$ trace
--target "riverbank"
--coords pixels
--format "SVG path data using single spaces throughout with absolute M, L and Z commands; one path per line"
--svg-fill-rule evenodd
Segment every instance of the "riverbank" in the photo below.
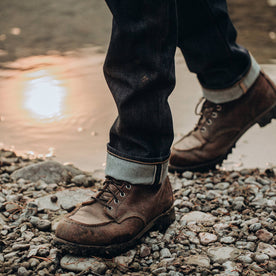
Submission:
M 14 152 L 1 150 L 0 155 L 0 271 L 1 275 L 18 275 L 22 276 L 39 275 L 57 275 L 64 276 L 87 275 L 148 275 L 171 276 L 194 275 L 235 275 L 275 275 L 276 267 L 276 186 L 275 169 L 267 168 L 263 170 L 255 169 L 245 169 L 238 171 L 216 171 L 205 173 L 184 172 L 181 176 L 169 174 L 175 197 L 176 221 L 163 233 L 153 231 L 145 235 L 137 246 L 124 254 L 111 259 L 103 259 L 96 256 L 88 257 L 65 255 L 52 245 L 55 228 L 61 217 L 72 210 L 74 206 L 94 194 L 101 185 L 101 180 L 104 174 L 101 170 L 93 172 L 84 172 L 71 165 L 64 165 L 51 160 L 31 159 L 26 156 L 17 156 Z

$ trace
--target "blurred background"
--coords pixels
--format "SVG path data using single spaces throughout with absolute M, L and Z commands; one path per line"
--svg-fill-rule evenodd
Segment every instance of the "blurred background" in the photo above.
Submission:
M 46 157 L 56 156 L 61 162 L 72 162 L 83 169 L 90 170 L 105 167 L 105 145 L 108 140 L 108 130 L 116 115 L 116 110 L 102 74 L 102 66 L 110 37 L 111 23 L 111 16 L 104 1 L 94 0 L 28 0 L 24 1 L 12 0 L 0 0 L 0 147 L 15 149 L 18 153 Z M 228 0 L 230 14 L 239 34 L 238 42 L 248 48 L 274 80 L 276 80 L 276 0 Z M 224 165 L 225 168 L 240 168 L 244 166 L 274 166 L 276 162 L 275 157 L 276 148 L 275 141 L 276 131 L 275 122 L 262 131 L 256 126 L 245 135 L 239 143 L 238 148 Z M 190 130 L 197 120 L 193 112 L 195 106 L 201 93 L 195 76 L 189 73 L 181 55 L 177 51 L 176 61 L 177 86 L 170 100 L 174 118 L 176 138 Z M 262 143 L 266 139 L 267 149 L 255 147 Z M 186 114 L 183 118 L 183 108 Z

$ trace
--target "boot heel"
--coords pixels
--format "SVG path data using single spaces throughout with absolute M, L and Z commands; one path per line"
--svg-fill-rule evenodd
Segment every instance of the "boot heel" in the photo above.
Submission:
M 165 232 L 170 225 L 175 221 L 175 212 L 173 206 L 169 211 L 159 218 L 158 219 L 155 223 L 155 229 L 160 231 L 161 232 Z
M 276 106 L 273 108 L 268 112 L 260 119 L 256 122 L 261 126 L 259 127 L 263 127 L 265 126 L 271 122 L 271 120 L 276 118 Z

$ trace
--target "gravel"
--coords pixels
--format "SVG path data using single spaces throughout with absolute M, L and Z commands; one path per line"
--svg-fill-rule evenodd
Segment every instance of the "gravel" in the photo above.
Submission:
M 175 199 L 176 221 L 164 232 L 152 231 L 145 235 L 136 247 L 112 259 L 105 259 L 94 256 L 88 257 L 68 255 L 62 255 L 60 251 L 51 244 L 58 221 L 78 204 L 93 195 L 101 186 L 99 172 L 91 173 L 84 172 L 72 166 L 66 166 L 50 160 L 34 159 L 18 156 L 12 151 L 0 150 L 0 275 L 57 275 L 64 276 L 87 275 L 154 275 L 173 276 L 196 275 L 274 275 L 276 268 L 276 194 L 275 171 L 271 167 L 265 170 L 253 169 L 244 169 L 240 171 L 216 171 L 205 173 L 184 172 L 181 176 L 169 174 L 173 187 Z M 38 175 L 31 175 L 37 169 Z M 52 175 L 53 163 L 56 167 Z

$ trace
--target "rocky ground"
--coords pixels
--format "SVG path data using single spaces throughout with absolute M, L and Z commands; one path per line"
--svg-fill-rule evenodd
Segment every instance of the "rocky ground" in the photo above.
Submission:
M 0 275 L 40 275 L 60 275 L 64 276 L 83 275 L 157 275 L 161 276 L 204 275 L 276 275 L 276 196 L 275 169 L 269 168 L 265 170 L 219 171 L 204 173 L 185 172 L 180 176 L 170 175 L 175 195 L 176 220 L 165 233 L 154 231 L 148 233 L 136 247 L 124 254 L 111 259 L 104 259 L 96 257 L 85 258 L 61 254 L 52 244 L 53 234 L 60 217 L 73 209 L 75 205 L 95 193 L 101 183 L 99 179 L 102 172 L 86 173 L 70 165 L 64 165 L 50 160 L 30 159 L 26 156 L 16 156 L 15 152 L 0 150 Z

